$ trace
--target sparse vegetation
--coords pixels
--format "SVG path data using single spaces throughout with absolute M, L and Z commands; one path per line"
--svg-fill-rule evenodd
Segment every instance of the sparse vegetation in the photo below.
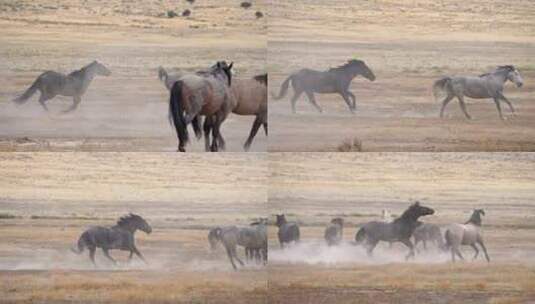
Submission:
M 338 146 L 338 152 L 362 152 L 362 142 L 358 139 L 354 138 L 354 139 L 344 141 L 341 145 Z

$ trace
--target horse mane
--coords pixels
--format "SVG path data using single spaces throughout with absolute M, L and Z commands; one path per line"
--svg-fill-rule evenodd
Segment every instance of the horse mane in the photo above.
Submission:
M 262 74 L 254 76 L 253 79 L 267 86 L 268 84 L 268 74 L 266 73 L 264 74 Z
M 348 60 L 348 62 L 344 64 L 337 67 L 331 68 L 327 71 L 331 72 L 342 71 L 351 66 L 352 65 L 359 63 L 364 63 L 364 61 L 356 59 L 351 59 L 353 60 Z
M 467 224 L 471 223 L 477 226 L 481 226 L 482 222 L 481 216 L 482 212 L 482 210 L 481 209 L 477 209 L 475 210 L 474 210 L 470 218 L 465 224 Z
M 120 217 L 118 221 L 117 222 L 117 226 L 122 227 L 129 226 L 131 222 L 136 220 L 141 217 L 137 215 L 131 213 L 127 215 Z
M 516 68 L 512 65 L 502 65 L 504 66 L 499 66 L 494 70 L 491 72 L 489 72 L 478 75 L 478 77 L 484 77 L 495 73 L 498 72 L 505 70 L 509 72 L 516 70 L 514 69 Z

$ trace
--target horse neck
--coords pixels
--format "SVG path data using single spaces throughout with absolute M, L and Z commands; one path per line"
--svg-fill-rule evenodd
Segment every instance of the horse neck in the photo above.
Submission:
M 503 70 L 499 70 L 490 74 L 494 79 L 498 80 L 501 85 L 502 85 L 506 82 L 508 78 L 507 77 L 509 73 L 509 71 Z
M 135 233 L 137 230 L 137 228 L 131 225 L 116 225 L 111 228 L 125 230 L 131 233 L 131 234 L 135 234 Z
M 411 223 L 413 223 L 417 221 L 419 217 L 419 216 L 416 215 L 408 212 L 404 212 L 398 219 L 395 220 L 399 222 L 400 221 Z
M 465 223 L 468 224 L 470 223 L 480 227 L 482 223 L 481 217 L 478 215 L 472 215 L 470 219 Z

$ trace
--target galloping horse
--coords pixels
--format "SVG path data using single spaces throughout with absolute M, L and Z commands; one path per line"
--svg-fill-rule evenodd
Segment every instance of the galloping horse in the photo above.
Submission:
M 297 100 L 304 91 L 307 96 L 309 101 L 320 113 L 324 110 L 316 103 L 314 93 L 319 93 L 323 94 L 332 93 L 337 93 L 341 95 L 351 112 L 356 111 L 356 102 L 355 95 L 349 91 L 349 86 L 351 82 L 357 75 L 361 75 L 373 82 L 376 77 L 370 68 L 366 65 L 364 61 L 354 59 L 339 67 L 333 68 L 326 71 L 318 71 L 310 69 L 302 69 L 292 74 L 283 82 L 278 96 L 273 95 L 274 99 L 278 100 L 282 98 L 286 95 L 290 81 L 294 90 L 294 94 L 291 100 L 292 112 L 296 112 L 295 106 Z
M 220 130 L 221 125 L 235 105 L 235 100 L 230 90 L 232 76 L 231 75 L 232 63 L 228 66 L 225 61 L 220 61 L 208 70 L 195 73 L 187 74 L 182 75 L 173 85 L 171 89 L 169 110 L 171 121 L 175 126 L 178 139 L 178 151 L 185 152 L 185 146 L 189 139 L 187 125 L 199 116 L 204 116 L 210 120 L 212 135 L 212 143 L 210 147 L 211 151 L 215 152 L 225 148 L 225 143 L 221 135 Z
M 85 248 L 89 248 L 89 255 L 92 262 L 95 266 L 95 256 L 96 248 L 101 248 L 106 257 L 116 265 L 116 261 L 109 255 L 109 250 L 116 249 L 127 251 L 130 251 L 129 262 L 132 258 L 134 253 L 145 262 L 143 256 L 136 247 L 134 237 L 135 233 L 138 229 L 148 234 L 152 233 L 152 228 L 141 216 L 130 213 L 129 215 L 122 217 L 118 220 L 116 225 L 110 228 L 99 226 L 92 227 L 83 232 L 80 237 L 77 244 L 77 248 L 71 248 L 74 253 L 81 254 Z
M 497 108 L 500 119 L 504 119 L 499 101 L 505 101 L 513 114 L 515 112 L 514 108 L 509 100 L 503 95 L 504 83 L 508 80 L 514 83 L 517 87 L 521 87 L 523 83 L 522 77 L 516 68 L 512 65 L 498 66 L 494 71 L 480 75 L 476 77 L 461 76 L 455 77 L 444 77 L 434 82 L 433 87 L 433 94 L 437 100 L 441 90 L 448 95 L 443 99 L 440 114 L 441 119 L 447 104 L 456 96 L 459 101 L 460 107 L 467 119 L 471 119 L 471 116 L 468 114 L 464 100 L 464 96 L 478 99 L 493 98 Z
M 464 259 L 459 249 L 460 245 L 469 245 L 474 249 L 475 253 L 473 259 L 478 258 L 479 250 L 475 244 L 479 244 L 482 248 L 487 262 L 491 262 L 482 238 L 481 231 L 480 232 L 482 222 L 481 215 L 485 215 L 484 209 L 475 209 L 470 218 L 465 224 L 454 224 L 447 228 L 445 234 L 446 248 L 451 250 L 452 261 L 455 262 L 456 254 L 459 258 Z
M 26 102 L 38 89 L 41 95 L 40 94 L 39 102 L 44 109 L 48 112 L 48 108 L 45 103 L 48 100 L 58 95 L 73 97 L 73 104 L 67 109 L 62 112 L 67 113 L 73 111 L 76 109 L 81 101 L 81 97 L 86 91 L 95 75 L 101 75 L 108 76 L 112 74 L 105 66 L 95 60 L 86 66 L 67 75 L 53 71 L 47 71 L 41 74 L 27 90 L 20 96 L 14 99 L 13 101 L 19 104 Z
M 363 225 L 357 233 L 355 237 L 356 244 L 361 244 L 365 239 L 367 242 L 367 253 L 371 256 L 374 249 L 379 242 L 379 241 L 394 242 L 398 241 L 409 247 L 410 251 L 406 258 L 414 257 L 414 247 L 410 239 L 414 231 L 418 224 L 418 218 L 422 216 L 434 214 L 434 210 L 430 208 L 422 206 L 417 201 L 407 209 L 401 216 L 390 223 L 375 221 L 369 222 Z

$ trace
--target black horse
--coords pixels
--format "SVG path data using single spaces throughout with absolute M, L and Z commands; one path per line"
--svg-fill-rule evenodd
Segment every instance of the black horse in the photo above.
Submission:
M 294 222 L 288 222 L 286 219 L 284 214 L 276 215 L 276 224 L 279 229 L 278 234 L 279 243 L 281 248 L 283 248 L 285 244 L 293 242 L 298 242 L 300 238 L 300 233 L 298 224 Z
M 410 251 L 406 258 L 414 257 L 414 247 L 410 239 L 414 231 L 419 223 L 418 218 L 422 216 L 434 214 L 434 210 L 427 207 L 421 206 L 419 202 L 416 202 L 407 209 L 401 216 L 390 223 L 375 221 L 369 222 L 363 225 L 354 238 L 358 244 L 362 243 L 365 239 L 367 242 L 367 252 L 370 257 L 372 253 L 379 241 L 394 242 L 401 242 L 408 247 L 409 247 Z
M 294 94 L 291 100 L 292 112 L 296 113 L 295 105 L 297 100 L 304 91 L 307 96 L 309 101 L 321 114 L 322 109 L 315 101 L 314 93 L 337 93 L 341 95 L 352 113 L 356 110 L 356 100 L 354 94 L 349 91 L 349 86 L 351 82 L 357 75 L 361 75 L 371 81 L 374 81 L 376 77 L 370 68 L 366 65 L 364 61 L 354 59 L 341 66 L 324 71 L 318 71 L 310 69 L 302 69 L 292 74 L 283 82 L 278 96 L 273 95 L 274 99 L 278 100 L 282 98 L 286 95 L 290 81 L 294 89 Z
M 109 255 L 109 250 L 113 249 L 117 249 L 126 251 L 130 251 L 129 262 L 132 258 L 134 253 L 146 263 L 146 262 L 143 256 L 136 247 L 134 237 L 135 233 L 138 229 L 148 234 L 152 233 L 152 228 L 141 216 L 130 213 L 129 215 L 122 217 L 118 220 L 116 225 L 110 228 L 99 226 L 92 227 L 83 232 L 78 241 L 77 248 L 72 248 L 72 251 L 77 254 L 81 254 L 85 248 L 89 248 L 89 255 L 92 262 L 96 267 L 95 256 L 96 248 L 101 248 L 105 256 L 115 264 L 117 262 Z

